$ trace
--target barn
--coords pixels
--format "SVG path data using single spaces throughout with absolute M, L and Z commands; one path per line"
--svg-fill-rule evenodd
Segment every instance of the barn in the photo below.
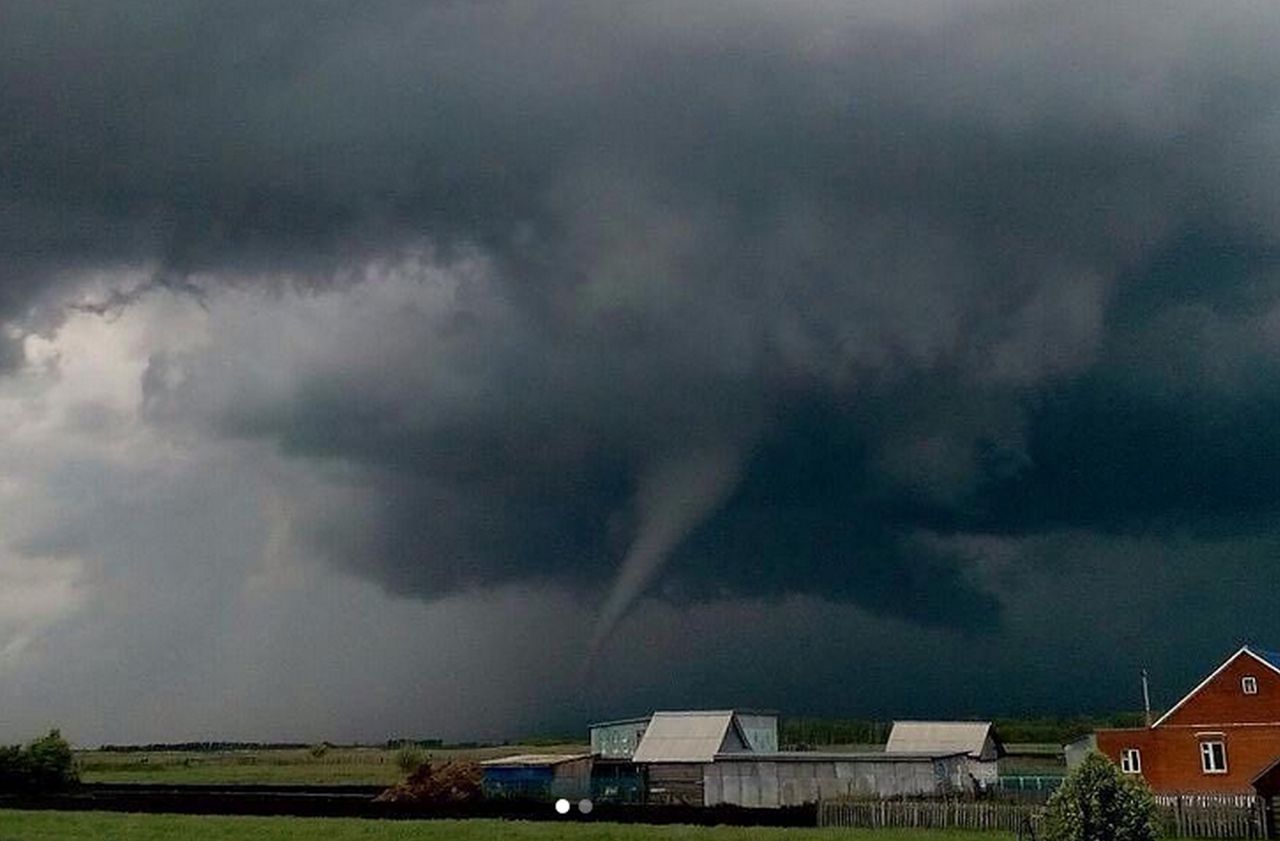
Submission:
M 885 749 L 886 753 L 944 756 L 960 753 L 967 757 L 967 771 L 978 786 L 984 788 L 998 781 L 998 762 L 1001 752 L 1001 746 L 996 738 L 990 721 L 894 721 Z
M 1118 764 L 1123 772 L 1143 777 L 1156 794 L 1251 794 L 1256 780 L 1280 758 L 1280 653 L 1245 644 L 1147 728 L 1101 730 L 1096 733 L 1098 750 Z

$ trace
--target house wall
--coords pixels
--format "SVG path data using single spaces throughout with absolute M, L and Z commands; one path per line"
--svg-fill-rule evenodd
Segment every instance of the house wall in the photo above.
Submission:
M 1280 725 L 1280 673 L 1245 652 L 1234 658 L 1222 671 L 1159 724 L 1160 728 L 1209 724 L 1244 723 L 1264 723 Z M 1244 695 L 1240 680 L 1247 675 L 1256 677 L 1258 692 L 1254 695 Z
M 1157 794 L 1192 793 L 1253 793 L 1249 781 L 1280 756 L 1280 725 L 1205 725 L 1097 731 L 1098 750 L 1118 765 L 1124 748 L 1136 748 L 1140 751 L 1141 775 Z M 1201 766 L 1200 742 L 1209 738 L 1221 738 L 1225 745 L 1227 774 L 1205 774 Z M 1221 736 L 1203 736 L 1210 732 L 1219 732 Z

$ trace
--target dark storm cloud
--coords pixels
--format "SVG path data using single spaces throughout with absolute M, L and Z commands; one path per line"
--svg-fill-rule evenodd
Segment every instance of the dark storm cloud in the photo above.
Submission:
M 291 456 L 347 464 L 351 501 L 305 512 L 306 532 L 319 551 L 399 592 L 427 596 L 530 578 L 599 589 L 617 576 L 612 605 L 656 586 L 673 599 L 811 591 L 924 623 L 981 628 L 1000 604 L 940 536 L 1144 529 L 1159 521 L 1270 510 L 1263 483 L 1277 451 L 1266 429 L 1273 414 L 1280 192 L 1272 151 L 1280 133 L 1278 14 L 1244 4 L 1016 4 L 616 4 L 118 4 L 74 7 L 8 3 L 0 43 L 0 244 L 4 257 L 0 312 L 19 325 L 48 319 L 87 269 L 140 266 L 164 284 L 262 283 L 288 301 L 396 270 L 405 254 L 428 247 L 432 266 L 463 276 L 433 304 L 349 305 L 278 341 L 315 348 L 280 363 L 270 342 L 250 353 L 223 339 L 210 358 L 154 359 L 146 381 L 148 416 L 160 423 L 197 418 L 222 435 L 271 439 Z

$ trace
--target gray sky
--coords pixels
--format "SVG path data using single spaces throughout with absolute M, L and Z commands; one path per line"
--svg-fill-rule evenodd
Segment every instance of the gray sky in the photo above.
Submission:
M 572 3 L 0 3 L 0 586 L 0 741 L 59 725 L 78 743 L 224 738 L 496 738 L 661 707 L 745 705 L 844 716 L 1007 715 L 1135 708 L 1143 665 L 1165 704 L 1243 640 L 1275 645 L 1280 450 L 1280 10 L 1267 3 L 824 2 Z

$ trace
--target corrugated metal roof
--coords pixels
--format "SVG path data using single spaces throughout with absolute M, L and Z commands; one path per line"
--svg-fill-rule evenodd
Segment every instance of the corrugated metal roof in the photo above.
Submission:
M 590 758 L 591 754 L 522 754 L 482 761 L 479 765 L 499 767 L 516 766 L 529 767 L 552 766 L 572 761 L 576 761 Z
M 646 722 L 651 718 L 651 714 L 641 716 L 592 723 L 588 725 L 589 729 L 601 728 L 626 724 Z
M 943 754 L 933 753 L 890 753 L 877 751 L 873 752 L 837 752 L 786 751 L 782 752 L 742 752 L 716 754 L 715 762 L 733 761 L 748 762 L 862 762 L 883 763 L 907 761 L 911 762 L 931 762 L 936 760 L 967 756 L 967 752 L 961 751 Z
M 712 762 L 720 750 L 733 723 L 733 711 L 709 711 L 705 712 L 655 712 L 632 758 L 634 762 Z
M 943 754 L 963 752 L 973 757 L 980 756 L 992 724 L 987 722 L 894 721 L 885 751 L 891 753 L 932 753 Z

